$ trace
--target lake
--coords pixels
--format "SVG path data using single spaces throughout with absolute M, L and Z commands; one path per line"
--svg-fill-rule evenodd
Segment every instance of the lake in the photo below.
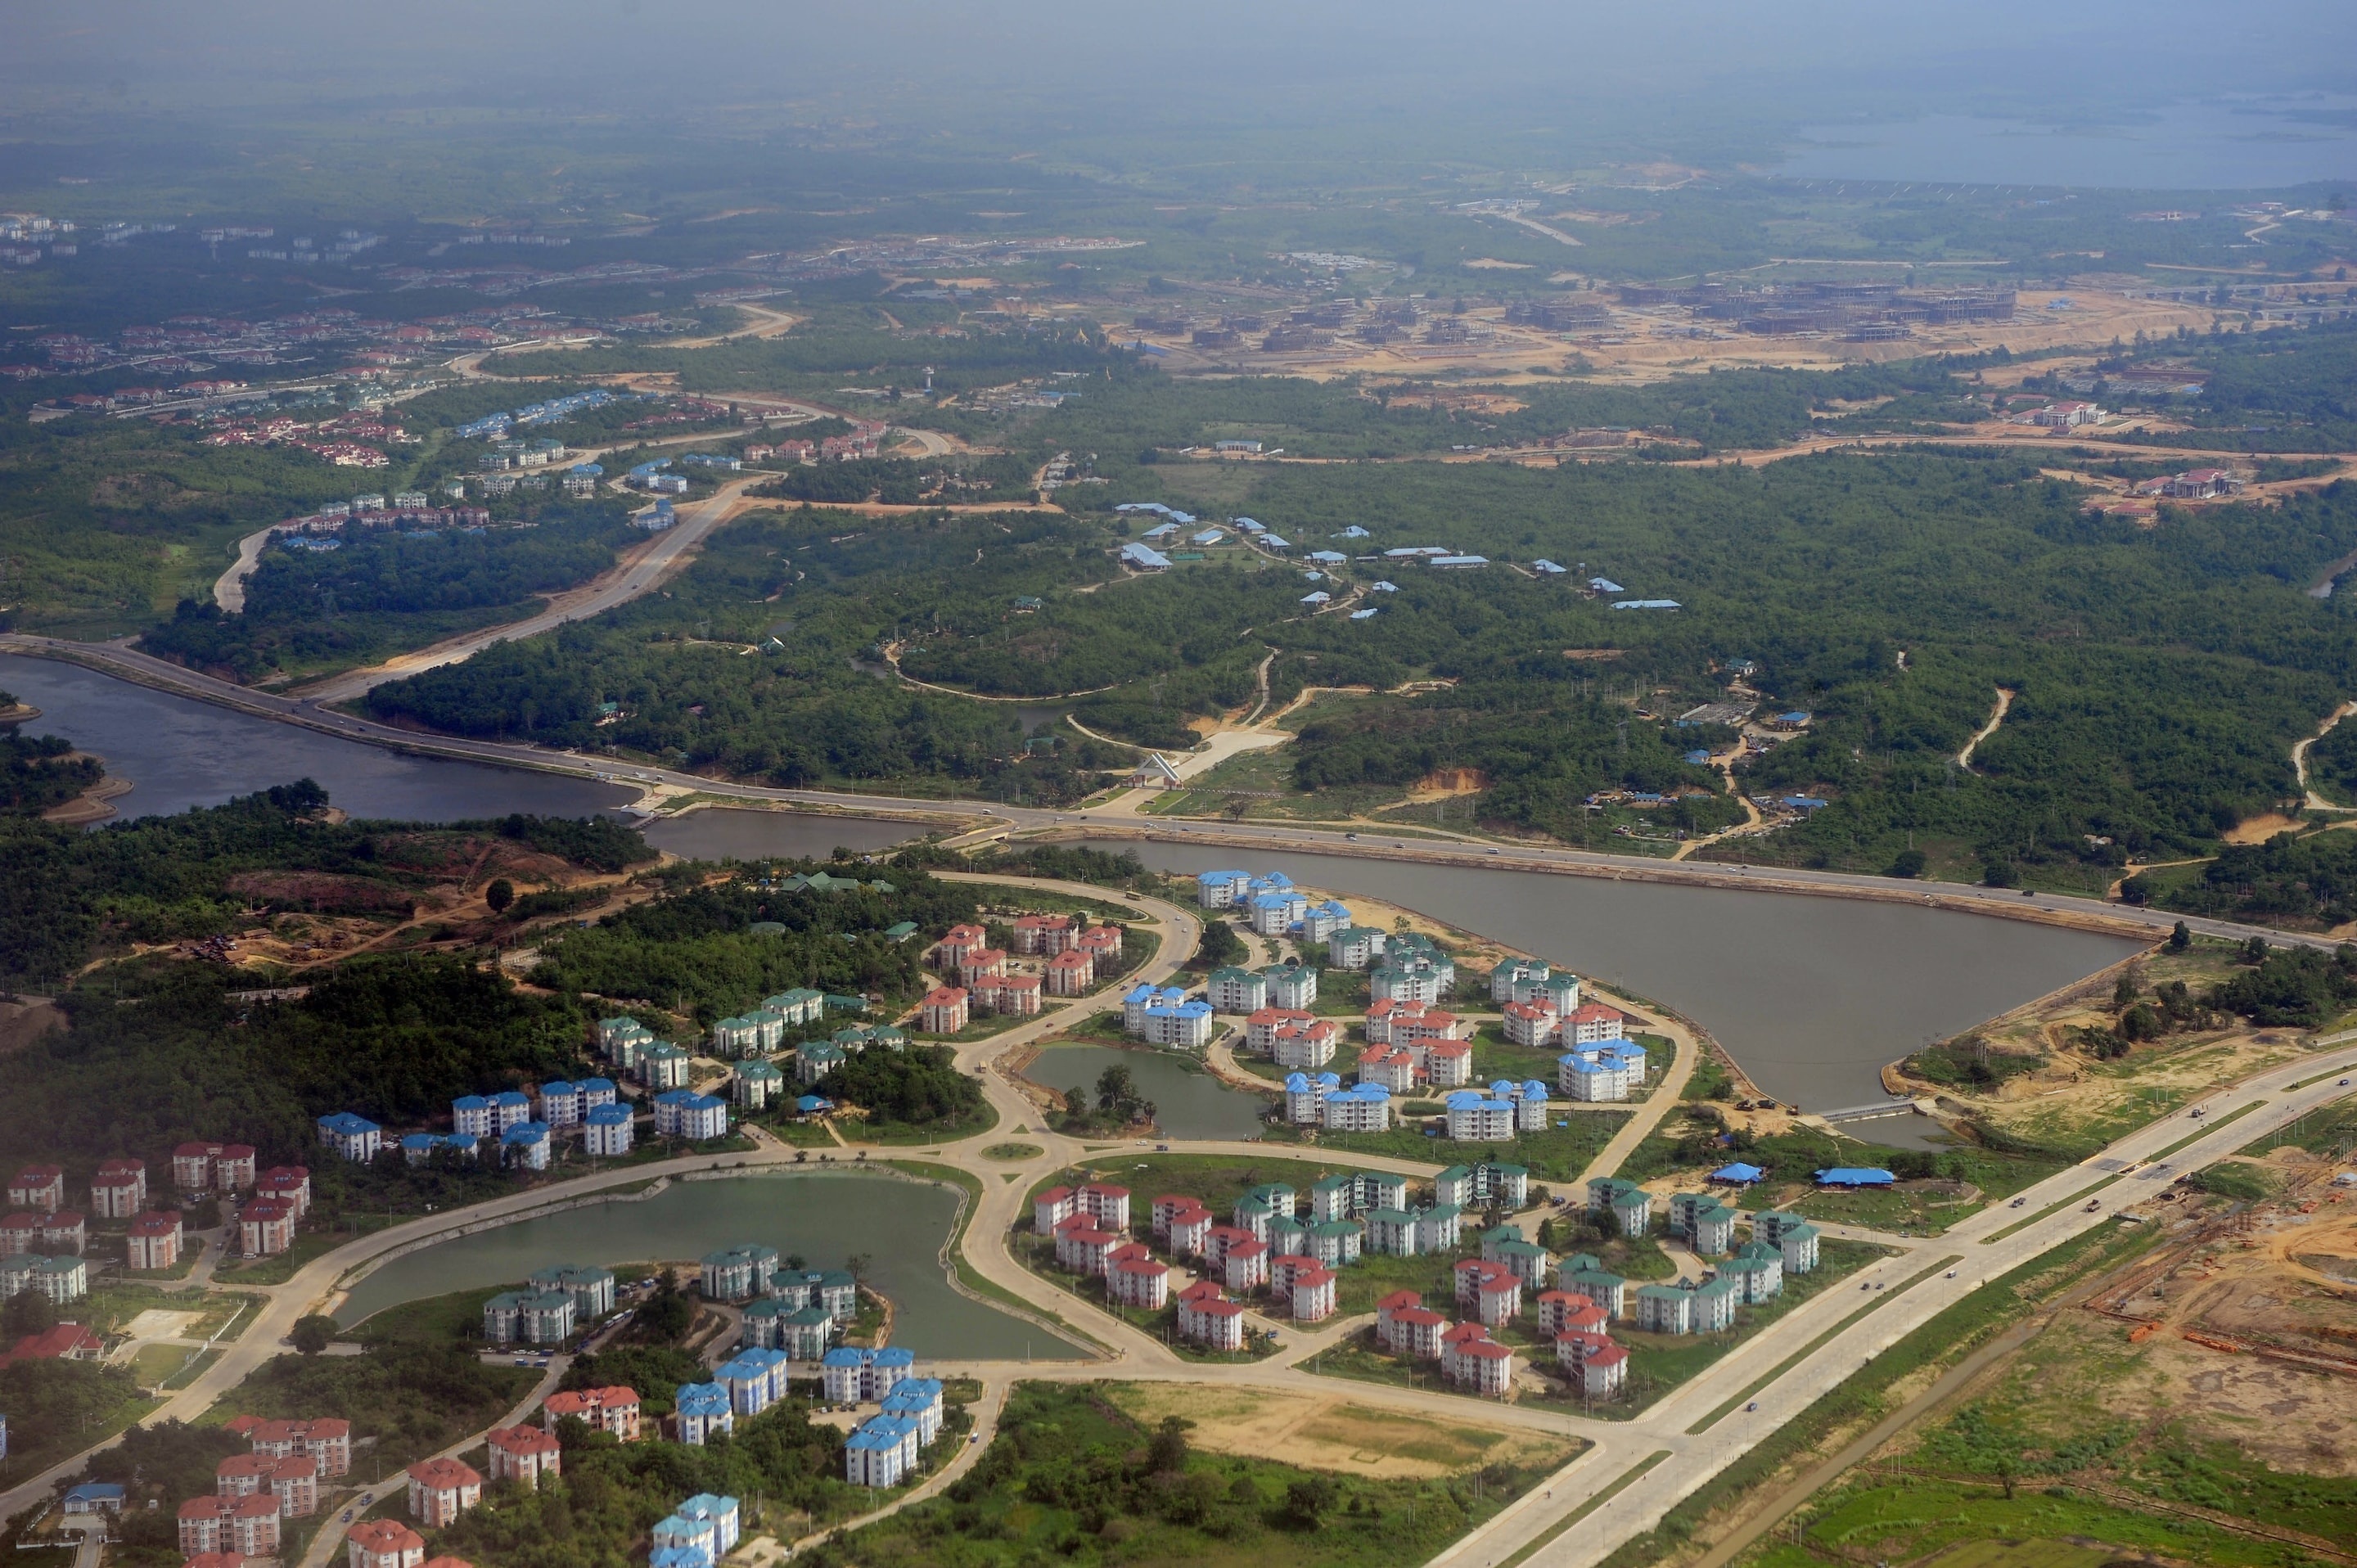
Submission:
M 896 1304 L 893 1342 L 927 1358 L 1074 1359 L 1081 1351 L 1035 1326 L 959 1294 L 948 1284 L 938 1258 L 955 1215 L 959 1195 L 947 1188 L 869 1175 L 746 1176 L 676 1183 L 648 1200 L 597 1204 L 451 1240 L 393 1260 L 361 1280 L 334 1316 L 347 1328 L 386 1307 L 418 1299 L 521 1281 L 532 1271 L 555 1264 L 689 1261 L 726 1247 L 755 1242 L 803 1257 L 812 1268 L 838 1268 L 855 1253 L 869 1257 L 868 1281 Z
M 1713 1033 L 1766 1093 L 1815 1111 L 1880 1101 L 1879 1068 L 1928 1042 L 1956 1033 L 2140 950 L 2132 940 L 2006 919 L 1861 900 L 1457 867 L 1306 854 L 1245 854 L 1225 848 L 1095 840 L 1094 848 L 1135 852 L 1150 867 L 1189 873 L 1229 866 L 1282 870 L 1300 883 L 1343 896 L 1357 892 L 1424 913 L 1676 1008 Z M 1858 1133 L 1880 1137 L 1895 1129 L 1866 1122 Z
M 2165 104 L 2136 119 L 2062 124 L 1957 115 L 1931 115 L 1906 121 L 1867 121 L 1806 127 L 1801 145 L 1776 171 L 1782 177 L 2167 190 L 2229 190 L 2271 188 L 2357 177 L 2357 132 L 2347 123 L 2352 99 L 2320 97 L 2298 103 L 2204 102 Z
M 1118 1066 L 1129 1070 L 1143 1097 L 1157 1106 L 1157 1122 L 1164 1133 L 1174 1138 L 1234 1140 L 1255 1137 L 1265 1130 L 1261 1118 L 1272 1103 L 1268 1099 L 1231 1087 L 1174 1054 L 1158 1049 L 1128 1049 L 1092 1045 L 1056 1045 L 1045 1048 L 1023 1074 L 1034 1082 L 1060 1090 L 1091 1088 L 1106 1067 Z
M 2121 939 L 1985 917 L 1839 898 L 1404 864 L 1345 856 L 1291 854 L 1249 860 L 1320 887 L 1384 898 L 1658 999 L 1708 1027 L 1769 1094 L 1820 1110 L 1879 1100 L 1879 1066 L 2126 957 L 2138 945 Z M 44 711 L 31 730 L 62 736 L 110 760 L 110 770 L 137 785 L 117 806 L 127 815 L 173 812 L 309 775 L 353 815 L 440 822 L 524 811 L 578 817 L 635 799 L 635 790 L 578 779 L 404 755 L 179 698 L 57 661 L 0 654 L 0 684 Z M 683 856 L 822 855 L 837 845 L 874 851 L 915 835 L 916 825 L 880 820 L 716 809 L 651 825 L 650 841 Z M 1151 865 L 1190 873 L 1233 862 L 1232 851 L 1099 841 L 1109 851 L 1135 850 Z M 1207 1078 L 1152 1096 L 1180 1117 L 1195 1093 L 1235 1097 Z M 1224 1129 L 1236 1111 L 1207 1098 L 1203 1112 Z
M 405 755 L 159 692 L 61 661 L 0 654 L 0 686 L 43 711 L 27 732 L 59 736 L 105 759 L 109 775 L 135 786 L 113 802 L 121 817 L 172 814 L 307 777 L 326 787 L 332 801 L 354 817 L 436 822 L 485 818 L 516 812 L 580 818 L 638 799 L 637 789 L 535 772 Z

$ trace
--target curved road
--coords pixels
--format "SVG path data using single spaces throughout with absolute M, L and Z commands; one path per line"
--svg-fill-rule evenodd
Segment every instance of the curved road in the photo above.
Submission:
M 1000 1124 L 962 1141 L 881 1155 L 941 1162 L 974 1176 L 981 1195 L 954 1258 L 957 1263 L 1105 1348 L 1111 1359 L 1044 1366 L 999 1362 L 928 1368 L 981 1378 L 985 1391 L 976 1417 L 986 1444 L 1011 1383 L 1028 1379 L 1082 1380 L 1106 1376 L 1292 1390 L 1482 1423 L 1557 1433 L 1588 1444 L 1564 1470 L 1435 1560 L 1454 1568 L 1494 1568 L 1656 1453 L 1668 1452 L 1643 1485 L 1606 1498 L 1578 1534 L 1549 1542 L 1534 1560 L 1552 1565 L 1597 1562 L 1898 1338 L 1994 1278 L 2099 1224 L 2171 1177 L 2233 1153 L 2347 1092 L 2337 1075 L 2357 1069 L 2357 1036 L 2326 1041 L 2329 1049 L 2215 1092 L 2202 1101 L 2210 1130 L 2178 1150 L 2196 1123 L 2174 1112 L 2025 1192 L 2021 1209 L 1993 1207 L 1934 1239 L 1878 1237 L 1894 1254 L 1859 1273 L 1862 1283 L 1904 1289 L 1899 1295 L 1828 1290 L 1742 1343 L 1711 1369 L 1631 1422 L 1609 1422 L 1522 1405 L 1474 1405 L 1454 1393 L 1323 1380 L 1303 1364 L 1364 1321 L 1358 1317 L 1293 1334 L 1279 1355 L 1251 1364 L 1200 1364 L 1017 1262 L 1008 1243 L 1032 1186 L 1075 1164 L 1112 1165 L 1148 1145 L 1128 1140 L 1078 1140 L 1034 1130 L 1039 1115 L 1001 1066 L 1010 1053 L 1098 1008 L 1139 981 L 1165 979 L 1194 948 L 1200 918 L 1178 905 L 1082 885 L 951 872 L 952 880 L 1020 883 L 1092 898 L 1116 897 L 1146 910 L 1162 937 L 1156 957 L 1135 972 L 1002 1034 L 958 1047 L 960 1067 L 981 1073 Z M 268 1296 L 255 1324 L 188 1390 L 173 1397 L 146 1419 L 189 1418 L 282 1349 L 281 1337 L 357 1268 L 416 1241 L 597 1193 L 702 1170 L 773 1167 L 794 1160 L 796 1150 L 769 1143 L 750 1153 L 684 1157 L 567 1181 L 364 1236 L 307 1265 Z M 1168 1140 L 1192 1153 L 1241 1153 L 1257 1160 L 1334 1163 L 1335 1154 L 1311 1146 Z M 0 1497 L 0 1515 L 26 1507 L 83 1463 L 79 1455 Z M 989 1160 L 981 1153 L 1018 1125 L 1041 1152 L 1021 1162 Z M 1435 1165 L 1347 1155 L 1349 1162 L 1429 1176 Z M 1676 1102 L 1674 1082 L 1664 1081 L 1649 1103 L 1655 1120 Z M 1682 1037 L 1674 1073 L 1690 1069 L 1697 1050 Z

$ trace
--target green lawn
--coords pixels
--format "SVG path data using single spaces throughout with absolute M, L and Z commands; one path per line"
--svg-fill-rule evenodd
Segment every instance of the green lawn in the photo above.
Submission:
M 1427 1135 L 1420 1128 L 1396 1128 L 1382 1133 L 1322 1133 L 1319 1147 L 1341 1152 L 1362 1152 L 1443 1165 L 1498 1162 L 1525 1166 L 1534 1182 L 1569 1183 L 1577 1177 L 1631 1113 L 1618 1111 L 1556 1111 L 1550 1119 L 1568 1125 L 1552 1126 L 1544 1133 L 1523 1134 L 1507 1144 L 1488 1144 L 1461 1143 Z
M 837 1122 L 846 1140 L 856 1144 L 910 1146 L 956 1141 L 989 1132 L 997 1125 L 997 1112 L 985 1100 L 978 1104 L 971 1116 L 925 1124 L 914 1124 L 849 1118 Z
M 284 1284 L 305 1265 L 363 1234 L 384 1229 L 408 1217 L 365 1215 L 349 1217 L 338 1230 L 298 1230 L 291 1248 L 283 1253 L 215 1270 L 214 1279 L 222 1284 Z
M 483 1305 L 492 1296 L 519 1287 L 519 1281 L 411 1301 L 385 1308 L 358 1325 L 347 1326 L 344 1336 L 365 1344 L 423 1343 L 450 1344 L 479 1339 Z
M 1417 1481 L 1318 1474 L 1274 1460 L 1190 1453 L 1182 1438 L 1162 1439 L 1120 1412 L 1100 1385 L 1020 1384 L 1012 1391 L 999 1434 L 974 1470 L 941 1495 L 809 1554 L 821 1568 L 1026 1568 L 1060 1561 L 1082 1568 L 1111 1564 L 1232 1568 L 1414 1568 L 1540 1481 L 1544 1471 L 1499 1462 L 1472 1476 Z

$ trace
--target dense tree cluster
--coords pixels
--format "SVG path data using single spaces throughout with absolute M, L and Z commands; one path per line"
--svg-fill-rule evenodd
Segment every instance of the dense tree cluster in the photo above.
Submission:
M 434 626 L 402 632 L 389 624 L 394 618 L 446 618 L 496 607 L 524 613 L 527 600 L 576 585 L 605 569 L 631 533 L 624 525 L 619 502 L 550 510 L 528 527 L 508 525 L 480 532 L 464 531 L 353 532 L 336 552 L 269 548 L 247 582 L 243 611 L 228 615 L 209 600 L 182 599 L 169 620 L 144 634 L 143 649 L 198 668 L 223 670 L 249 682 L 278 666 L 363 659 L 391 639 L 413 644 L 431 639 Z

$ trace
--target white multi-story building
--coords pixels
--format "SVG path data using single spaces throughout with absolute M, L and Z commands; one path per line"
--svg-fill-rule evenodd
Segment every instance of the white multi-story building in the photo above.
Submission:
M 382 1145 L 382 1131 L 378 1124 L 346 1111 L 321 1117 L 317 1125 L 321 1142 L 351 1163 L 368 1163 L 374 1160 Z
M 1207 979 L 1205 997 L 1214 1011 L 1231 1014 L 1250 1014 L 1269 1005 L 1267 981 L 1261 973 L 1237 966 L 1228 966 L 1213 970 Z
M 1388 1130 L 1391 1123 L 1392 1098 L 1388 1091 L 1376 1084 L 1363 1084 L 1325 1094 L 1320 1110 L 1323 1126 L 1329 1132 L 1380 1132 Z
M 1309 1023 L 1284 1027 L 1275 1031 L 1271 1055 L 1275 1065 L 1291 1071 L 1321 1069 L 1331 1061 L 1343 1035 L 1340 1026 L 1332 1019 L 1318 1019 Z
M 1287 1121 L 1298 1125 L 1323 1124 L 1323 1105 L 1329 1096 L 1342 1090 L 1340 1076 L 1329 1071 L 1314 1074 L 1297 1071 L 1288 1075 L 1283 1086 Z
M 630 1154 L 633 1144 L 634 1116 L 627 1106 L 617 1103 L 597 1107 L 588 1112 L 585 1124 L 585 1150 L 591 1157 L 615 1157 Z
M 1448 1136 L 1452 1140 L 1486 1142 L 1509 1140 L 1515 1134 L 1516 1109 L 1512 1101 L 1495 1099 L 1478 1090 L 1466 1090 L 1450 1093 L 1445 1101 Z
M 1373 927 L 1347 927 L 1329 934 L 1326 940 L 1329 967 L 1354 972 L 1367 970 L 1383 959 L 1389 934 Z

